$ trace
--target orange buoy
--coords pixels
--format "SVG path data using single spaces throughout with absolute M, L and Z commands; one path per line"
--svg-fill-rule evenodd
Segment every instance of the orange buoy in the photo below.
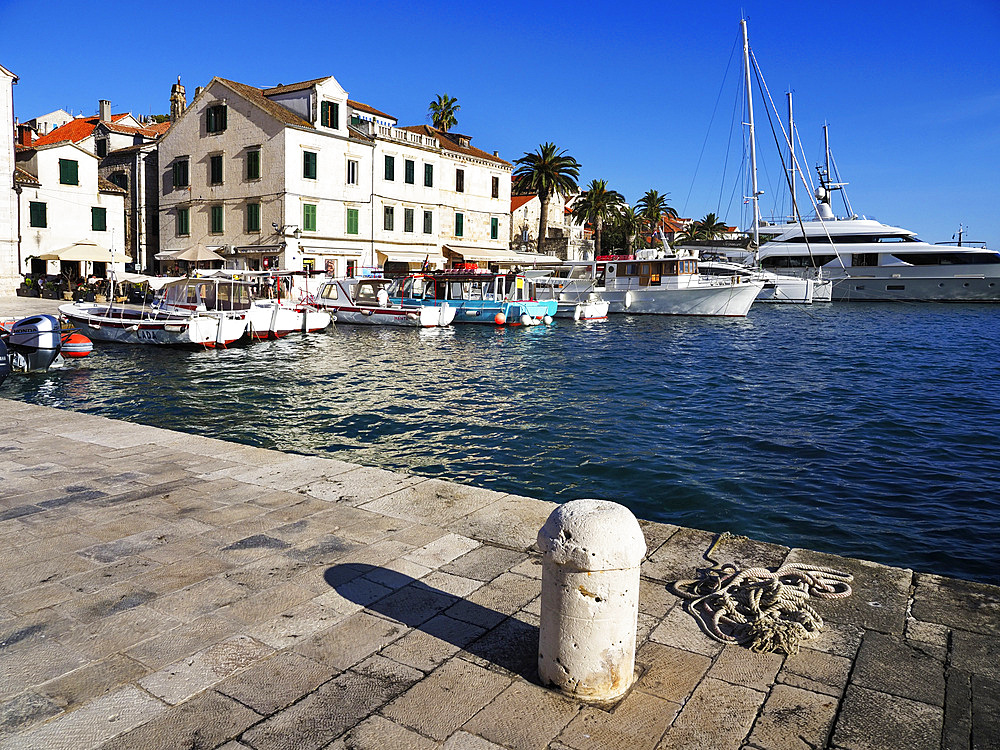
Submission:
M 505 325 L 506 321 L 506 317 L 503 312 L 499 312 L 494 316 L 495 323 L 499 326 Z
M 76 332 L 71 332 L 62 336 L 61 354 L 65 357 L 79 358 L 88 356 L 91 352 L 93 347 L 91 340 L 80 333 Z

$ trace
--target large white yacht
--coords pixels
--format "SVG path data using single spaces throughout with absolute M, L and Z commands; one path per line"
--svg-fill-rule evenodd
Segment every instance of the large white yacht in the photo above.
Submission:
M 820 186 L 815 190 L 817 211 L 815 219 L 778 224 L 760 223 L 759 230 L 762 242 L 757 255 L 762 268 L 785 275 L 811 276 L 821 267 L 823 278 L 833 281 L 832 298 L 839 301 L 1000 301 L 1000 253 L 981 244 L 932 244 L 919 240 L 914 232 L 854 215 L 838 219 L 831 208 L 831 194 L 844 184 L 831 184 L 828 171 L 820 170 Z

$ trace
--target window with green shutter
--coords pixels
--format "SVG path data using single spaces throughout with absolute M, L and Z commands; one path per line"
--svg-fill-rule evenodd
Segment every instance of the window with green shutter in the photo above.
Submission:
M 390 206 L 386 206 L 384 209 L 384 230 L 388 231 L 392 231 L 394 227 L 394 208 Z
M 456 169 L 456 192 L 464 192 L 464 169 Z
M 499 232 L 499 218 L 491 218 L 491 239 L 498 240 Z
M 261 229 L 261 207 L 260 203 L 248 203 L 246 206 L 246 229 L 247 233 L 259 233 Z
M 190 233 L 189 210 L 188 208 L 178 208 L 176 216 L 176 232 L 177 236 L 188 236 Z
M 388 181 L 394 181 L 394 157 L 386 155 L 385 158 L 385 162 L 384 179 Z
M 339 129 L 339 103 L 325 101 L 321 103 L 321 126 L 328 127 L 334 129 Z
M 216 133 L 225 131 L 227 127 L 227 105 L 214 105 L 207 108 L 206 113 L 206 131 L 209 133 Z
M 455 237 L 462 237 L 464 230 L 464 215 L 461 213 L 455 213 Z
M 42 228 L 47 228 L 47 205 L 43 202 L 29 202 L 29 222 L 31 227 Z
M 347 211 L 347 234 L 351 234 L 355 235 L 359 234 L 359 210 L 350 208 Z
M 303 153 L 303 178 L 308 179 L 317 179 L 317 155 L 315 152 L 305 151 Z
M 433 215 L 432 211 L 427 211 L 425 210 L 423 214 L 423 232 L 426 234 L 431 234 L 433 230 Z
M 215 185 L 219 185 L 223 183 L 223 155 L 212 155 L 210 158 L 210 184 Z
M 221 205 L 215 205 L 211 207 L 210 214 L 210 233 L 215 234 L 222 234 L 224 231 L 224 207 Z
M 261 153 L 260 149 L 247 150 L 246 157 L 246 180 L 249 181 L 261 179 Z
M 427 187 L 433 187 L 433 164 L 424 164 L 424 185 Z
M 107 231 L 106 216 L 106 208 L 102 207 L 92 207 L 92 231 Z
M 414 210 L 410 208 L 404 208 L 404 232 L 414 232 Z
M 79 185 L 78 162 L 74 160 L 63 159 L 59 159 L 59 165 L 60 183 L 68 185 Z
M 173 187 L 178 188 L 188 187 L 189 183 L 189 162 L 187 158 L 173 162 L 172 168 L 172 177 Z
M 415 164 L 413 160 L 406 159 L 404 163 L 404 170 L 405 174 L 404 179 L 406 184 L 415 184 Z
M 303 231 L 316 231 L 317 227 L 317 206 L 314 204 L 303 204 Z

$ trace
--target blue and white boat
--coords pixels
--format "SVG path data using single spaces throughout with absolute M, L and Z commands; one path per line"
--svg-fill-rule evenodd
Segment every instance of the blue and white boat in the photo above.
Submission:
M 483 269 L 452 269 L 416 274 L 398 279 L 388 291 L 394 303 L 406 305 L 439 305 L 444 301 L 455 310 L 454 322 L 499 325 L 527 325 L 550 324 L 557 310 L 557 300 L 535 300 L 533 282 L 522 274 L 494 272 Z

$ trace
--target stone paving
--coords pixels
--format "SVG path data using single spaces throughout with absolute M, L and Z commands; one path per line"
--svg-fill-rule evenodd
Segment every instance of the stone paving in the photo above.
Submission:
M 286 454 L 170 431 L 0 399 L 0 749 L 222 748 L 226 750 L 440 748 L 448 750 L 653 748 L 902 750 L 1000 747 L 1000 589 L 814 552 L 734 538 L 720 542 L 714 557 L 741 566 L 772 566 L 794 561 L 836 567 L 856 576 L 851 598 L 817 602 L 828 628 L 792 658 L 721 645 L 703 634 L 664 583 L 693 576 L 715 535 L 672 525 L 642 523 L 649 549 L 642 568 L 637 683 L 611 711 L 584 705 L 538 685 L 536 670 L 541 565 L 533 541 L 553 504 L 438 480 L 397 474 L 333 460 Z

